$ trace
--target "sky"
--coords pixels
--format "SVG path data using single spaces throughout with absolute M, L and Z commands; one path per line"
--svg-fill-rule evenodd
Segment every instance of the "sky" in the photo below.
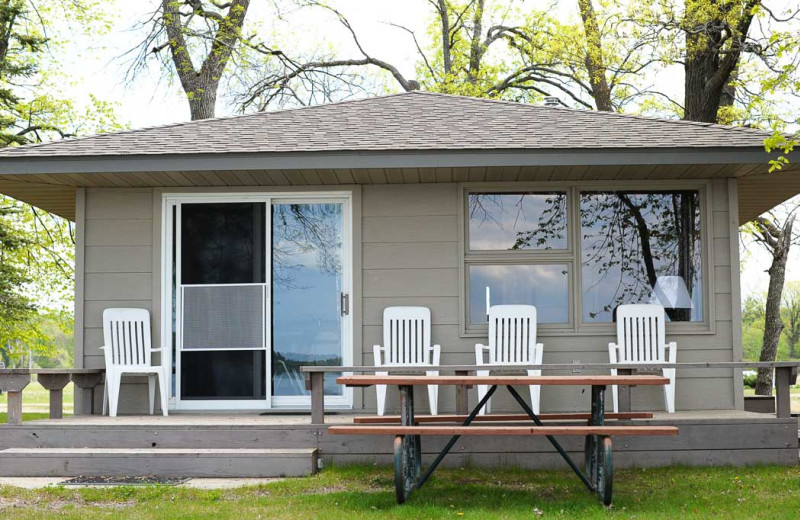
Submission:
M 79 103 L 88 101 L 89 93 L 117 104 L 116 113 L 121 121 L 132 128 L 140 128 L 189 120 L 188 105 L 179 86 L 162 80 L 157 65 L 128 84 L 123 80 L 128 66 L 123 56 L 144 34 L 132 28 L 154 10 L 157 0 L 141 0 L 129 1 L 115 0 L 116 15 L 110 33 L 99 38 L 73 33 L 63 55 L 56 56 L 72 82 L 63 86 L 64 92 Z M 340 0 L 335 4 L 349 19 L 368 53 L 396 65 L 406 77 L 413 77 L 417 54 L 410 36 L 399 29 L 387 25 L 387 21 L 404 25 L 420 34 L 424 32 L 429 20 L 430 8 L 427 0 Z M 292 24 L 281 23 L 280 28 L 291 24 L 292 32 L 279 31 L 271 21 L 274 13 L 268 0 L 253 0 L 248 15 L 251 20 L 258 20 L 265 31 L 278 31 L 278 38 L 319 46 L 319 35 L 328 42 L 336 42 L 345 51 L 358 56 L 340 25 L 328 14 L 307 11 L 283 13 Z M 742 287 L 744 294 L 765 292 L 769 278 L 766 272 L 770 258 L 760 246 L 753 245 L 743 250 Z M 668 92 L 679 92 L 683 81 L 678 68 L 661 74 L 654 80 Z M 787 280 L 800 279 L 800 248 L 796 248 L 789 263 Z M 218 115 L 233 114 L 222 99 L 218 107 Z M 564 2 L 555 5 L 554 9 L 563 9 Z

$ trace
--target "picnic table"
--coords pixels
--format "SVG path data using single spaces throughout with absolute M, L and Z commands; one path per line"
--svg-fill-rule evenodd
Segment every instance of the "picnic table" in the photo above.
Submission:
M 7 422 L 11 425 L 19 425 L 22 421 L 22 391 L 30 383 L 32 374 L 36 374 L 39 382 L 45 389 L 49 390 L 49 417 L 53 419 L 60 419 L 63 415 L 63 389 L 71 380 L 75 385 L 77 390 L 83 392 L 83 410 L 76 410 L 76 414 L 91 414 L 94 393 L 94 389 L 102 380 L 104 369 L 82 369 L 70 368 L 48 369 L 36 369 L 18 368 L 14 369 L 0 368 L 0 389 L 8 393 L 8 415 Z
M 604 504 L 608 505 L 612 502 L 613 476 L 612 435 L 677 435 L 678 427 L 627 424 L 610 426 L 605 424 L 606 419 L 627 419 L 653 415 L 638 413 L 605 414 L 605 391 L 607 386 L 666 385 L 669 379 L 653 375 L 582 376 L 578 375 L 555 376 L 420 376 L 395 374 L 391 375 L 355 375 L 338 377 L 337 383 L 353 387 L 363 387 L 375 385 L 394 385 L 398 387 L 401 403 L 399 425 L 379 425 L 377 420 L 364 421 L 359 424 L 330 426 L 327 433 L 349 435 L 394 435 L 395 498 L 399 504 L 404 503 L 413 490 L 422 487 L 462 435 L 508 436 L 545 436 L 561 456 L 589 490 L 598 494 Z M 463 420 L 459 426 L 423 425 L 415 419 L 414 386 L 431 385 L 457 386 L 488 385 L 490 389 L 468 416 L 447 416 L 427 421 Z M 562 419 L 588 419 L 588 425 L 582 426 L 545 424 L 546 414 L 536 415 L 520 394 L 514 389 L 514 385 L 568 385 L 591 386 L 591 405 L 589 414 L 550 414 Z M 506 387 L 525 415 L 482 416 L 477 420 L 479 412 L 500 386 Z M 452 437 L 423 474 L 421 459 L 421 439 L 422 435 L 439 435 Z M 583 469 L 572 459 L 557 440 L 555 436 L 585 436 L 585 444 Z M 485 423 L 493 421 L 528 420 L 533 425 L 473 425 L 473 422 Z M 395 422 L 397 418 L 385 418 L 387 422 Z

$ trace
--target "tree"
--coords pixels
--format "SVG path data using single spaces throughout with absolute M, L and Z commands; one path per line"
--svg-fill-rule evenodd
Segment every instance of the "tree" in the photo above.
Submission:
M 783 293 L 782 302 L 782 320 L 784 324 L 783 332 L 787 342 L 789 351 L 787 355 L 791 358 L 796 358 L 800 357 L 800 282 L 794 281 L 787 283 Z
M 764 334 L 759 360 L 765 362 L 776 361 L 778 346 L 784 324 L 781 318 L 781 299 L 784 286 L 787 260 L 792 245 L 798 242 L 798 236 L 793 229 L 798 206 L 794 205 L 770 212 L 757 218 L 746 226 L 745 230 L 752 238 L 754 242 L 763 246 L 772 258 L 769 270 L 769 285 L 766 300 Z M 772 395 L 772 369 L 758 369 L 756 388 L 756 395 Z
M 114 117 L 112 105 L 91 96 L 89 107 L 80 107 L 72 100 L 62 95 L 58 85 L 64 78 L 58 58 L 64 47 L 69 27 L 74 24 L 92 34 L 102 34 L 107 26 L 102 0 L 0 0 L 0 146 L 12 146 L 76 135 L 81 132 L 95 133 L 120 126 Z M 0 319 L 0 355 L 6 363 L 13 362 L 12 352 L 46 354 L 52 353 L 54 323 L 70 329 L 74 263 L 74 237 L 72 223 L 11 198 L 0 196 Z
M 149 32 L 143 42 L 135 49 L 136 55 L 131 72 L 134 76 L 145 66 L 149 55 L 157 56 L 165 70 L 173 71 L 177 76 L 189 104 L 192 121 L 214 117 L 220 82 L 231 59 L 242 43 L 242 31 L 250 0 L 219 1 L 215 0 L 161 0 L 158 10 L 143 24 L 149 28 Z

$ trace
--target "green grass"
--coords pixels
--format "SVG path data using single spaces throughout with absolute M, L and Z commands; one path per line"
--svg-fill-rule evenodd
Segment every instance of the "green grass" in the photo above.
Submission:
M 49 414 L 49 391 L 45 389 L 34 380 L 22 391 L 23 401 L 23 421 L 48 418 Z M 69 383 L 64 389 L 63 400 L 63 407 L 64 415 L 71 415 L 73 411 L 73 384 Z M 0 424 L 7 423 L 7 394 L 4 392 L 0 397 Z
M 0 517 L 43 520 L 53 518 L 175 519 L 232 518 L 239 520 L 254 518 L 270 519 L 321 518 L 327 520 L 447 518 L 512 519 L 527 518 L 592 519 L 596 518 L 679 519 L 797 519 L 800 506 L 800 467 L 716 468 L 673 468 L 620 470 L 616 474 L 614 507 L 606 509 L 582 485 L 575 476 L 565 471 L 478 470 L 470 469 L 441 470 L 424 488 L 414 493 L 406 505 L 395 505 L 391 469 L 359 466 L 347 468 L 328 468 L 315 477 L 288 480 L 233 490 L 204 491 L 169 487 L 133 487 L 76 489 L 56 487 L 33 491 L 0 487 Z

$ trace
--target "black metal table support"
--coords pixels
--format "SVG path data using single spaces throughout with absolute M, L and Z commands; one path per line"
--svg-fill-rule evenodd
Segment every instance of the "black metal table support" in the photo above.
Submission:
M 603 435 L 587 435 L 585 443 L 585 472 L 577 465 L 554 437 L 547 434 L 548 440 L 590 491 L 597 493 L 605 505 L 611 505 L 613 471 L 612 448 L 611 438 Z M 423 474 L 421 470 L 421 440 L 419 435 L 397 435 L 394 440 L 395 485 L 397 503 L 401 504 L 405 502 L 412 491 L 423 486 L 461 436 L 454 435 Z M 414 413 L 414 394 L 412 385 L 400 385 L 401 411 L 401 425 L 406 426 L 415 426 Z M 605 386 L 593 386 L 591 394 L 591 414 L 590 425 L 602 426 L 604 422 L 605 406 Z M 506 387 L 519 405 L 537 426 L 544 426 L 539 418 L 516 390 L 510 385 Z M 493 385 L 461 425 L 469 426 L 497 389 L 497 385 Z

